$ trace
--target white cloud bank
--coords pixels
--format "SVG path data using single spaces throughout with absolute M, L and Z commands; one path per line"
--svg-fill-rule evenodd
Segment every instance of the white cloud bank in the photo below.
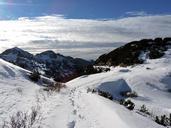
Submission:
M 102 20 L 80 19 L 68 19 L 60 15 L 54 15 L 52 16 L 47 16 L 31 18 L 24 17 L 17 20 L 0 21 L 0 49 L 1 51 L 11 47 L 17 46 L 25 49 L 31 52 L 39 52 L 50 49 L 65 55 L 69 55 L 75 57 L 80 57 L 92 59 L 97 57 L 102 54 L 122 45 L 127 42 L 140 39 L 145 38 L 166 37 L 171 36 L 171 15 L 141 16 L 124 18 L 120 19 Z
M 129 16 L 149 16 L 151 14 L 146 13 L 148 12 L 142 11 L 131 11 L 124 13 Z

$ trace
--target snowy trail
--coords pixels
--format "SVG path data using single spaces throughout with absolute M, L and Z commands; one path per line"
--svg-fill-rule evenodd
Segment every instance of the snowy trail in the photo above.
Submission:
M 138 128 L 142 128 L 146 127 L 147 128 L 151 128 L 156 127 L 154 128 L 159 128 L 162 126 L 156 126 L 155 124 L 148 120 L 144 118 L 133 112 L 131 112 L 118 104 L 112 101 L 106 99 L 97 95 L 98 94 L 87 93 L 87 88 L 84 84 L 84 86 L 79 85 L 76 87 L 74 86 L 70 93 L 71 97 L 70 99 L 72 104 L 74 108 L 71 124 L 72 125 L 68 128 L 102 128 L 109 127 L 127 128 L 137 128 L 137 122 L 139 123 Z M 68 82 L 71 87 L 73 85 L 70 85 L 73 82 Z M 145 126 L 143 122 L 147 122 Z M 134 122 L 135 123 L 130 123 L 130 122 Z M 122 115 L 124 112 L 124 116 Z
M 76 128 L 83 127 L 81 128 L 87 127 L 92 128 L 99 127 L 97 122 L 95 122 L 97 121 L 91 118 L 87 118 L 87 114 L 88 115 L 90 116 L 91 112 L 92 111 L 88 109 L 89 104 L 86 104 L 86 100 L 84 99 L 83 98 L 83 93 L 78 89 L 80 88 L 75 88 L 71 90 L 70 97 L 71 97 L 70 99 L 73 109 L 72 115 L 73 114 L 71 117 L 73 117 L 70 119 L 74 121 L 71 121 L 71 124 L 69 128 Z M 86 112 L 86 113 L 83 112 L 87 111 Z

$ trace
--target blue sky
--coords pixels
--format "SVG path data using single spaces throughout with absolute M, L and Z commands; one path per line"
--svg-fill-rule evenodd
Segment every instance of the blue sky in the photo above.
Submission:
M 122 17 L 127 16 L 127 12 L 142 12 L 153 15 L 160 14 L 170 14 L 171 12 L 171 1 L 169 0 L 0 0 L 0 18 L 3 19 L 8 18 L 28 17 L 32 17 L 45 15 L 60 14 L 65 16 L 68 18 L 77 18 L 77 19 L 81 18 L 88 19 L 99 19 L 114 18 L 118 18 Z

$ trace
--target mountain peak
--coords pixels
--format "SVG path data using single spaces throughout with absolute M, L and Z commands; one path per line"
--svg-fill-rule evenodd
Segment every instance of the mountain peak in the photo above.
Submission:
M 2 54 L 7 54 L 12 52 L 15 53 L 23 52 L 25 51 L 17 47 L 13 47 L 13 48 L 5 50 Z
M 15 47 L 13 48 L 5 50 L 2 54 L 1 52 L 0 56 L 1 58 L 9 62 L 13 62 L 13 63 L 17 61 L 18 58 L 28 58 L 30 61 L 33 57 L 33 55 L 28 52 L 21 49 L 17 47 Z
M 53 54 L 57 55 L 56 54 L 54 51 L 50 50 L 46 51 L 45 51 L 39 54 L 46 54 L 55 55 Z
M 2 54 L 1 52 L 2 55 L 15 54 L 22 54 L 26 55 L 26 54 L 30 56 L 33 55 L 28 52 L 23 50 L 23 49 L 16 47 L 13 48 L 5 50 Z
M 47 50 L 49 51 L 45 51 L 41 53 L 34 55 L 37 57 L 35 58 L 39 58 L 42 57 L 40 58 L 44 57 L 48 58 L 46 57 L 51 58 L 56 58 L 57 54 L 53 51 L 51 50 Z
M 18 47 L 14 47 L 12 48 L 11 49 L 11 50 L 22 51 L 24 51 L 20 48 Z

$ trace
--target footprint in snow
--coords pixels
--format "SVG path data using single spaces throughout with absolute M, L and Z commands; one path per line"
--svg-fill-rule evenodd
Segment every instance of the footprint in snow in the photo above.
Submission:
M 76 123 L 75 121 L 71 121 L 73 122 L 69 122 L 68 127 L 69 128 L 74 128 Z

